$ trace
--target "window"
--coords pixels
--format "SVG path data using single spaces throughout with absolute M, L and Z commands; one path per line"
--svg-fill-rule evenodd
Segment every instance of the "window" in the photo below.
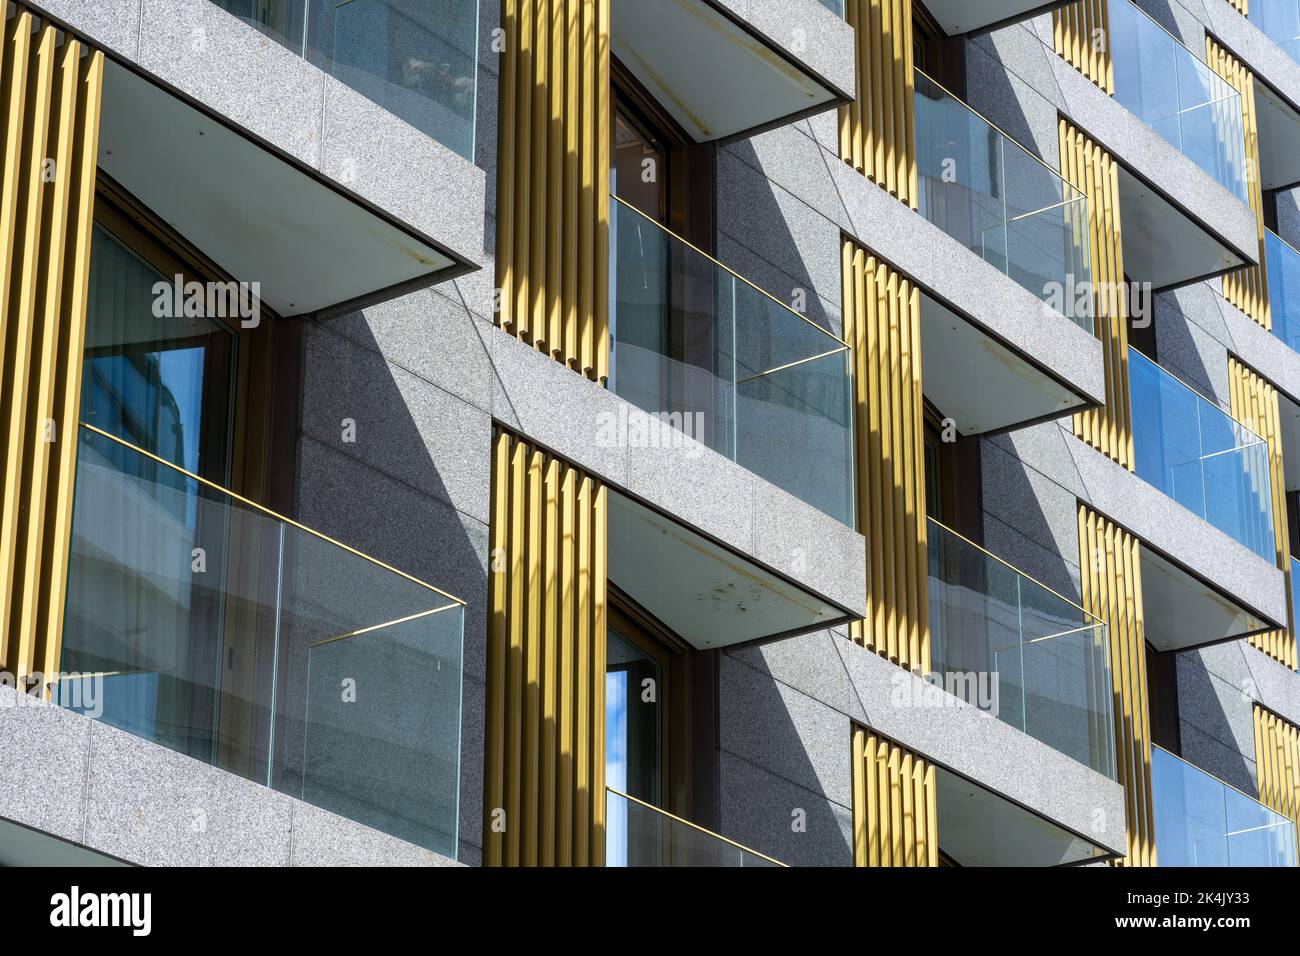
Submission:
M 960 37 L 948 37 L 935 19 L 919 0 L 914 0 L 912 22 L 913 46 L 913 65 L 957 97 L 965 98 L 965 54 L 964 39 Z
M 697 652 L 618 591 L 613 589 L 607 638 L 606 685 L 606 787 L 707 827 L 712 823 L 715 704 L 713 678 L 716 652 Z M 651 829 L 662 822 L 657 813 L 640 813 L 629 819 L 625 800 L 607 803 L 606 853 L 607 865 L 653 865 L 664 850 L 659 831 Z
M 247 559 L 261 526 L 237 517 L 184 475 L 88 429 L 80 435 L 61 669 L 104 673 L 104 722 L 248 777 L 269 755 L 249 753 L 247 728 L 268 717 L 255 704 L 254 684 L 270 679 L 269 644 L 249 616 L 275 582 L 272 556 L 255 568 Z M 293 474 L 294 441 L 272 448 L 273 432 L 296 430 L 298 355 L 294 322 L 248 312 L 228 296 L 237 287 L 108 180 L 101 182 L 96 204 L 82 377 L 81 420 L 180 469 L 257 500 Z M 270 375 L 277 351 L 283 368 Z
M 664 223 L 667 212 L 667 153 L 661 143 L 634 118 L 625 106 L 621 104 L 615 108 L 614 131 L 613 168 L 611 172 L 611 191 L 652 219 Z
M 947 421 L 937 409 L 928 403 L 925 408 L 924 461 L 927 516 L 977 542 L 981 540 L 982 511 L 981 494 L 982 478 L 980 464 L 978 436 L 962 436 L 953 423 Z
M 82 420 L 150 452 L 179 467 L 224 485 L 230 482 L 230 450 L 238 334 L 222 321 L 201 315 L 176 314 L 176 297 L 168 291 L 160 303 L 159 291 L 175 289 L 177 276 L 187 281 L 181 262 L 158 255 L 150 262 L 128 245 L 134 231 L 112 216 L 108 224 L 96 222 L 92 242 L 90 290 L 88 298 L 81 407 Z M 95 439 L 93 444 L 108 454 L 113 444 Z

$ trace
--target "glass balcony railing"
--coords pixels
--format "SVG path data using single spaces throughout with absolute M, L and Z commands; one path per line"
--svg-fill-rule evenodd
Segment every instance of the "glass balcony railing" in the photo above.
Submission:
M 1295 823 L 1171 753 L 1153 745 L 1151 764 L 1157 863 L 1164 867 L 1292 867 L 1296 865 Z
M 1135 349 L 1130 349 L 1129 382 L 1135 470 L 1139 477 L 1271 563 L 1276 560 L 1268 447 L 1260 437 Z
M 606 867 L 782 867 L 782 863 L 670 814 L 617 790 L 606 789 Z
M 1237 197 L 1246 201 L 1245 145 L 1240 94 L 1197 56 L 1129 0 L 1108 0 L 1108 20 L 1115 99 Z
M 398 0 L 288 0 L 271 4 L 261 0 L 211 0 L 364 96 L 472 162 L 474 154 L 478 24 L 478 0 L 425 0 L 415 3 Z
M 1300 559 L 1289 556 L 1291 576 L 1290 582 L 1290 595 L 1292 619 L 1292 626 L 1300 626 Z
M 611 389 L 627 401 L 845 523 L 853 524 L 852 392 L 848 345 L 683 240 L 617 197 L 611 204 Z
M 1273 335 L 1278 337 L 1294 351 L 1300 352 L 1300 252 L 1270 230 L 1265 230 L 1265 265 L 1268 283 L 1269 307 Z
M 818 0 L 822 5 L 841 18 L 845 17 L 845 0 Z
M 1089 287 L 1091 260 L 1086 197 L 1062 179 L 1058 173 L 918 70 L 914 101 L 920 214 L 1036 296 L 1070 305 L 1065 314 L 1088 331 L 1092 331 L 1092 314 L 1077 315 L 1073 303 L 1081 299 L 1075 290 Z
M 96 428 L 81 426 L 61 669 L 58 701 L 105 723 L 449 857 L 456 855 L 460 748 L 463 604 L 455 598 L 220 489 Z
M 1300 63 L 1300 0 L 1250 0 L 1248 7 L 1248 18 L 1259 29 L 1272 40 L 1293 60 Z
M 1106 625 L 1079 607 L 939 523 L 928 520 L 928 584 L 932 674 L 951 694 L 989 713 L 1110 778 L 1115 778 L 1112 690 Z

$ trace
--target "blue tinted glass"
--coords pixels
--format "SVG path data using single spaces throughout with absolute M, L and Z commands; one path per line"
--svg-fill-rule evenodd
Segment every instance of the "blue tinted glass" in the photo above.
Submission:
M 1135 472 L 1145 481 L 1270 562 L 1275 555 L 1269 458 L 1267 444 L 1237 421 L 1137 351 L 1130 348 L 1129 377 Z

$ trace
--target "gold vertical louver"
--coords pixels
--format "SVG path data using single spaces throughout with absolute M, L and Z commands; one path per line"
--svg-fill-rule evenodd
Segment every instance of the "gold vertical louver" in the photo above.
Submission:
M 1133 462 L 1128 362 L 1128 321 L 1121 233 L 1118 166 L 1107 151 L 1063 118 L 1059 120 L 1061 176 L 1087 197 L 1088 231 L 1093 252 L 1091 278 L 1093 286 L 1094 329 L 1102 344 L 1106 405 L 1076 413 L 1072 419 L 1076 436 L 1130 470 Z
M 1248 0 L 1227 0 L 1228 4 L 1243 16 L 1248 16 Z
M 502 0 L 505 49 L 501 52 L 496 251 L 497 291 L 495 321 L 504 331 L 595 381 L 607 380 L 609 357 L 609 299 L 610 27 L 609 0 Z
M 1117 780 L 1125 789 L 1127 816 L 1127 852 L 1120 866 L 1156 866 L 1151 774 L 1151 739 L 1146 670 L 1139 545 L 1135 537 L 1081 503 L 1078 509 L 1080 549 L 1081 604 L 1090 613 L 1106 622 L 1110 641 L 1110 665 L 1112 678 Z
M 490 555 L 485 772 L 484 858 L 487 865 L 600 865 L 604 859 L 605 784 L 606 524 L 606 490 L 602 483 L 562 460 L 500 429 L 494 437 Z
M 1053 11 L 1054 45 L 1056 53 L 1088 79 L 1109 95 L 1114 94 L 1114 74 L 1109 41 L 1108 0 L 1077 0 Z
M 0 48 L 0 177 L 0 397 L 0 441 L 4 471 L 0 531 L 0 668 L 21 677 L 58 670 L 75 465 L 103 68 L 103 56 L 19 6 L 11 8 Z
M 850 626 L 853 640 L 912 671 L 930 670 L 928 609 L 927 534 L 924 468 L 924 411 L 921 382 L 920 289 L 894 269 L 845 238 L 842 244 L 842 282 L 844 335 L 853 352 L 857 520 L 868 547 L 868 618 Z
M 1298 837 L 1300 839 L 1300 729 L 1255 703 L 1253 711 L 1257 776 L 1259 799 L 1261 803 L 1297 823 Z
M 1258 127 L 1253 73 L 1208 34 L 1206 40 L 1206 58 L 1210 67 L 1240 94 L 1246 169 L 1246 185 L 1248 204 L 1256 216 L 1259 264 L 1225 273 L 1221 280 L 1223 297 L 1265 329 L 1271 329 L 1265 250 L 1265 229 L 1259 158 Z M 1240 144 L 1221 144 L 1223 149 L 1234 153 Z
M 934 867 L 939 865 L 937 829 L 935 767 L 920 756 L 865 728 L 854 727 L 852 743 L 852 786 L 855 865 L 865 867 Z
M 1288 592 L 1297 584 L 1291 579 L 1288 530 L 1278 396 L 1273 386 L 1234 356 L 1229 356 L 1229 386 L 1231 415 L 1265 440 L 1268 450 L 1268 477 L 1270 482 L 1272 517 L 1277 562 L 1287 578 Z M 1294 670 L 1297 666 L 1294 634 L 1296 622 L 1289 619 L 1287 630 L 1280 629 L 1250 636 L 1248 640 L 1256 648 Z M 1248 477 L 1254 492 L 1261 493 L 1264 475 L 1251 473 Z
M 912 0 L 847 0 L 846 17 L 855 34 L 855 100 L 839 108 L 840 158 L 911 208 L 917 208 L 917 175 L 915 131 Z

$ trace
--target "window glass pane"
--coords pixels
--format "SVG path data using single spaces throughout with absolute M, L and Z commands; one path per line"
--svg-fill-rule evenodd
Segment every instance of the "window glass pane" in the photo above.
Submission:
M 230 590 L 252 584 L 230 581 L 231 564 L 225 560 L 233 546 L 262 556 L 279 543 L 257 515 L 233 513 L 198 494 L 191 478 L 87 430 L 80 443 L 64 641 L 63 670 L 107 673 L 104 721 L 206 761 L 216 759 L 221 640 Z M 82 392 L 82 420 L 187 471 L 227 484 L 235 333 L 213 320 L 177 307 L 174 276 L 163 275 L 106 230 L 96 226 L 93 239 Z M 257 603 L 250 590 L 244 603 Z
M 622 111 L 615 114 L 615 144 L 612 174 L 611 191 L 646 215 L 662 223 L 663 217 L 663 193 L 664 151 L 661 146 L 648 136 Z
M 608 633 L 606 672 L 606 786 L 656 806 L 661 802 L 662 764 L 662 676 L 660 666 L 631 641 L 611 629 Z M 628 858 L 627 825 L 627 802 L 619 800 L 608 804 L 606 824 L 607 866 L 636 865 L 641 861 Z
M 175 295 L 176 276 L 164 276 L 102 228 L 96 227 L 93 240 L 82 393 L 82 419 L 189 471 L 225 484 L 228 478 L 226 465 L 235 339 L 233 331 L 202 315 L 185 315 L 185 297 Z

